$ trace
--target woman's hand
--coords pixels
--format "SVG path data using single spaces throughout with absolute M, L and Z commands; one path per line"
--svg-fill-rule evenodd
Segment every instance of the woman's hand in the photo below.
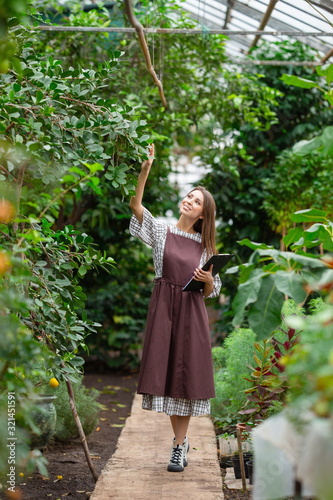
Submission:
M 208 271 L 204 271 L 204 270 L 200 268 L 196 268 L 194 272 L 194 279 L 198 281 L 203 281 L 201 282 L 212 284 L 213 286 L 214 280 L 212 275 L 213 265 L 211 265 Z
M 143 161 L 141 168 L 141 170 L 145 171 L 148 173 L 150 171 L 153 161 L 155 157 L 154 155 L 155 153 L 155 148 L 154 144 L 150 144 L 149 147 L 148 160 Z
M 204 271 L 204 270 L 200 268 L 196 268 L 194 272 L 194 279 L 198 281 L 204 282 L 203 295 L 205 298 L 209 296 L 212 292 L 214 288 L 214 280 L 212 275 L 213 265 L 211 265 L 208 271 Z
M 135 196 L 132 197 L 130 201 L 130 208 L 141 225 L 143 221 L 143 216 L 144 208 L 142 202 L 144 191 L 145 186 L 149 173 L 151 167 L 154 159 L 154 151 L 155 153 L 154 143 L 149 146 L 148 160 L 146 160 L 142 163 L 141 170 L 138 177 L 138 181 L 135 192 Z

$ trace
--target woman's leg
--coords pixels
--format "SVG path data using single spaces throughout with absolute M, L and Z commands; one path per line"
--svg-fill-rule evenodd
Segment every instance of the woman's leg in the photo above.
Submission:
M 191 416 L 186 416 L 172 415 L 174 416 L 170 416 L 170 419 L 172 427 L 174 432 L 175 438 L 175 446 L 179 445 L 183 445 L 184 440 L 187 433 L 188 428 L 190 421 Z
M 177 427 L 176 423 L 177 415 L 172 415 L 171 417 L 170 415 L 170 419 L 171 425 L 175 436 L 176 432 L 176 425 Z
M 182 416 L 174 415 L 170 417 L 171 424 L 175 435 L 171 452 L 171 456 L 170 461 L 168 465 L 167 470 L 171 472 L 182 472 L 188 464 L 187 460 L 188 442 L 187 440 L 185 443 L 185 439 L 187 432 L 190 420 L 190 416 Z

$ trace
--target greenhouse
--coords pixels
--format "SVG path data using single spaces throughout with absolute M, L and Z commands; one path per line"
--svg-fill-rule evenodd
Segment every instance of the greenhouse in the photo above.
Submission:
M 182 495 L 199 500 L 274 500 L 283 499 L 332 500 L 333 492 L 333 150 L 333 0 L 0 0 L 0 497 L 6 499 L 165 499 Z

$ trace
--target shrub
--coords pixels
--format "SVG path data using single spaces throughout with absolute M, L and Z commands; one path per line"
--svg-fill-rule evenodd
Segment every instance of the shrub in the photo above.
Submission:
M 226 338 L 222 347 L 217 347 L 213 348 L 213 359 L 215 372 L 214 376 L 215 382 L 216 396 L 212 401 L 212 415 L 215 420 L 216 426 L 223 427 L 235 424 L 239 419 L 238 413 L 246 402 L 246 394 L 243 392 L 251 385 L 243 378 L 249 376 L 250 370 L 247 365 L 253 361 L 255 334 L 251 329 L 236 329 Z
M 73 388 L 77 411 L 81 421 L 84 431 L 86 435 L 90 434 L 94 428 L 97 422 L 99 407 L 97 400 L 99 393 L 99 391 L 95 389 L 87 389 L 82 383 L 82 378 L 81 376 L 77 383 L 73 383 Z M 57 420 L 54 438 L 60 441 L 65 441 L 79 437 L 77 428 L 71 410 L 68 399 L 67 387 L 65 382 L 61 382 L 56 391 L 57 399 L 55 400 L 55 404 L 57 412 Z

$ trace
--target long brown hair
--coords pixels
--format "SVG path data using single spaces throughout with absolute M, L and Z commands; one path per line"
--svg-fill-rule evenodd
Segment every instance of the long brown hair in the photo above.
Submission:
M 200 219 L 194 224 L 193 229 L 198 232 L 202 235 L 202 242 L 203 248 L 207 250 L 208 255 L 215 254 L 217 253 L 215 240 L 216 236 L 215 222 L 216 206 L 214 199 L 210 192 L 202 186 L 198 186 L 193 188 L 190 192 L 197 190 L 202 191 L 204 199 L 203 206 L 203 219 Z

